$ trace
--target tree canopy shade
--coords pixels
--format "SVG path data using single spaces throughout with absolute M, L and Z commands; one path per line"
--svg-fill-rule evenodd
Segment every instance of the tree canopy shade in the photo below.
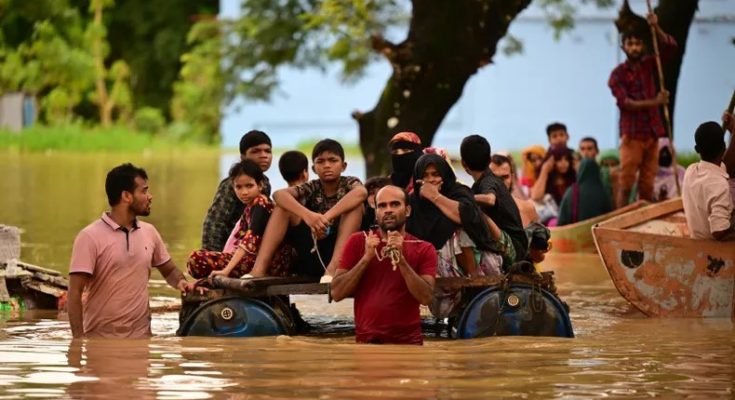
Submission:
M 109 60 L 124 59 L 131 68 L 131 88 L 136 108 L 153 107 L 167 113 L 170 107 L 174 83 L 177 79 L 182 65 L 181 58 L 188 48 L 187 34 L 197 21 L 214 18 L 219 10 L 219 0 L 172 0 L 160 1 L 138 0 L 115 0 L 115 6 L 106 11 L 107 24 L 107 35 L 110 46 Z
M 498 41 L 505 35 L 512 21 L 532 0 L 481 0 L 473 1 L 413 0 L 409 11 L 405 3 L 392 0 L 334 0 L 314 1 L 282 0 L 275 3 L 267 0 L 242 0 L 242 18 L 232 23 L 232 40 L 226 40 L 225 64 L 226 98 L 231 99 L 238 95 L 266 100 L 277 85 L 277 67 L 286 64 L 299 67 L 322 66 L 331 62 L 339 62 L 345 79 L 358 78 L 365 65 L 379 53 L 391 64 L 393 71 L 373 111 L 352 113 L 360 129 L 360 145 L 366 160 L 368 176 L 386 172 L 390 161 L 385 147 L 391 135 L 402 130 L 416 131 L 425 143 L 430 143 L 438 127 L 453 104 L 458 100 L 469 77 L 481 67 L 490 63 L 497 50 Z M 409 19 L 407 38 L 398 43 L 392 43 L 382 36 L 386 28 Z
M 366 160 L 368 175 L 384 173 L 390 165 L 386 145 L 392 134 L 405 130 L 417 132 L 425 144 L 430 144 L 444 117 L 461 96 L 467 80 L 481 68 L 491 63 L 498 48 L 498 42 L 505 36 L 512 22 L 533 0 L 485 0 L 463 1 L 427 0 L 400 1 L 394 0 L 280 0 L 276 2 L 265 0 L 241 0 L 241 18 L 227 24 L 224 57 L 225 100 L 229 101 L 238 96 L 266 100 L 278 85 L 277 73 L 279 66 L 288 65 L 300 68 L 337 63 L 341 66 L 343 77 L 348 80 L 359 78 L 364 66 L 380 56 L 392 66 L 392 73 L 372 110 L 356 110 L 352 115 L 359 127 L 360 145 Z M 573 27 L 577 4 L 591 3 L 599 7 L 614 5 L 614 0 L 534 0 L 536 4 L 544 11 L 557 36 Z M 695 0 L 662 0 L 659 9 L 662 27 L 674 35 L 683 44 L 697 4 Z M 408 23 L 408 32 L 404 39 L 394 43 L 383 36 L 391 27 Z M 681 57 L 667 66 L 667 70 L 679 69 Z M 666 85 L 675 90 L 674 83 Z

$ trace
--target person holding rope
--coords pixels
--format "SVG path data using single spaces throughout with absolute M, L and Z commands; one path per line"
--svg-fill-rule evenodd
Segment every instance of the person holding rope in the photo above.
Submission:
M 357 343 L 390 344 L 423 344 L 419 304 L 429 305 L 433 299 L 437 255 L 431 243 L 417 239 L 405 231 L 406 221 L 411 212 L 406 190 L 389 184 L 376 193 L 377 231 L 357 232 L 351 235 L 345 246 L 341 261 L 331 285 L 331 297 L 338 302 L 348 296 L 354 296 L 354 304 L 356 339 Z
M 628 59 L 612 71 L 608 84 L 620 110 L 620 152 L 621 166 L 619 188 L 616 195 L 616 207 L 625 206 L 638 174 L 638 192 L 641 199 L 653 201 L 654 182 L 658 167 L 658 138 L 668 136 L 667 131 L 662 120 L 659 108 L 669 103 L 669 93 L 664 90 L 657 91 L 655 78 L 656 70 L 656 57 L 652 55 L 644 55 L 646 48 L 641 32 L 627 31 L 622 34 L 622 48 Z M 662 63 L 668 61 L 676 51 L 677 44 L 674 38 L 664 32 L 658 24 L 658 17 L 650 12 L 647 18 L 657 36 Z

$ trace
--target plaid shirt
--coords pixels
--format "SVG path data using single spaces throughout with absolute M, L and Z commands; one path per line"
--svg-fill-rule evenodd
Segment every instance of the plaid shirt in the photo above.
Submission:
M 653 107 L 637 110 L 631 110 L 626 107 L 629 100 L 644 100 L 656 98 L 657 92 L 656 80 L 657 72 L 655 55 L 648 55 L 641 58 L 640 62 L 634 63 L 627 61 L 617 66 L 612 72 L 608 84 L 620 110 L 620 136 L 626 136 L 637 139 L 663 137 L 667 135 L 660 113 L 660 107 Z M 677 44 L 673 37 L 665 34 L 658 36 L 660 53 L 663 64 L 671 59 L 677 48 Z
M 219 185 L 211 206 L 209 208 L 203 224 L 202 243 L 202 248 L 207 250 L 216 251 L 222 251 L 228 239 L 231 232 L 242 215 L 244 210 L 245 206 L 237 197 L 232 186 L 232 182 L 229 177 L 222 180 Z M 263 193 L 266 197 L 270 196 L 271 187 L 268 178 L 264 176 L 263 189 Z

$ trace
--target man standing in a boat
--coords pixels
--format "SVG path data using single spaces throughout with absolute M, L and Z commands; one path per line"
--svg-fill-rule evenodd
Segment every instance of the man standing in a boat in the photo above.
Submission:
M 148 177 L 145 171 L 128 163 L 116 167 L 107 173 L 105 188 L 111 210 L 102 214 L 101 218 L 84 228 L 75 238 L 70 265 L 68 308 L 71 329 L 74 338 L 89 337 L 112 338 L 145 338 L 151 336 L 151 316 L 149 304 L 148 283 L 151 267 L 157 268 L 170 286 L 185 292 L 191 288 L 182 273 L 173 262 L 156 228 L 151 224 L 138 220 L 137 216 L 149 216 L 152 198 L 147 182 Z M 86 288 L 88 294 L 83 306 L 82 295 Z
M 620 110 L 620 157 L 621 161 L 618 192 L 616 196 L 616 208 L 626 205 L 637 176 L 639 197 L 644 200 L 653 201 L 654 182 L 658 169 L 658 138 L 667 136 L 660 112 L 660 107 L 669 104 L 669 93 L 665 91 L 657 92 L 655 79 L 656 61 L 654 55 L 645 55 L 646 46 L 641 32 L 627 31 L 622 34 L 622 48 L 628 59 L 619 65 L 612 71 L 608 84 Z M 677 44 L 673 37 L 665 33 L 658 24 L 658 17 L 652 13 L 648 15 L 648 21 L 655 30 L 658 40 L 662 62 L 667 62 L 674 54 L 677 48 Z
M 411 211 L 406 190 L 390 185 L 382 188 L 376 195 L 376 211 L 379 230 L 367 233 L 359 232 L 352 234 L 346 243 L 342 257 L 331 287 L 331 297 L 337 301 L 349 296 L 354 296 L 354 304 L 356 339 L 357 343 L 392 344 L 423 344 L 419 304 L 427 305 L 432 302 L 437 264 L 437 255 L 431 243 L 420 240 L 405 232 L 406 220 Z

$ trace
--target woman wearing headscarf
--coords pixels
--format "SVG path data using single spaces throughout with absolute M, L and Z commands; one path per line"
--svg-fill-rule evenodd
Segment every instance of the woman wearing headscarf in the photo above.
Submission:
M 537 210 L 541 221 L 548 226 L 555 226 L 558 213 L 558 207 L 565 192 L 576 181 L 576 175 L 573 166 L 573 151 L 563 146 L 555 146 L 550 149 L 538 173 L 536 181 L 531 191 L 531 199 L 535 201 L 538 205 Z
M 684 176 L 686 169 L 679 165 L 674 165 L 674 160 L 675 154 L 668 138 L 660 138 L 658 143 L 659 153 L 659 157 L 658 161 L 659 167 L 655 178 L 653 198 L 654 201 L 662 201 L 676 197 L 678 195 L 676 179 L 678 174 L 679 186 L 683 181 Z
M 577 176 L 577 181 L 566 191 L 561 202 L 557 226 L 565 225 L 596 217 L 611 211 L 612 209 L 611 199 L 607 194 L 600 176 L 600 168 L 594 159 L 582 159 Z
M 444 158 L 437 154 L 424 154 L 417 160 L 414 171 L 414 192 L 410 195 L 409 202 L 412 208 L 411 216 L 407 222 L 407 231 L 418 238 L 430 242 L 436 249 L 439 257 L 437 272 L 440 277 L 465 276 L 457 261 L 457 256 L 462 254 L 462 248 L 474 248 L 478 250 L 479 260 L 476 264 L 476 275 L 498 275 L 503 262 L 498 246 L 513 246 L 509 243 L 503 244 L 497 241 L 501 236 L 500 229 L 478 208 L 471 189 L 457 182 L 456 177 L 451 167 Z M 449 316 L 460 299 L 459 291 L 439 293 L 431 307 L 432 312 L 438 319 Z
M 537 174 L 546 155 L 546 149 L 540 145 L 532 145 L 521 150 L 521 174 L 520 183 L 528 192 L 532 188 L 537 178 Z
M 611 204 L 614 204 L 620 167 L 620 163 L 619 150 L 615 149 L 611 149 L 601 153 L 600 160 L 601 178 L 606 191 L 611 200 Z
M 391 154 L 392 170 L 390 177 L 392 184 L 411 192 L 413 184 L 412 178 L 416 162 L 421 155 L 423 146 L 419 137 L 416 133 L 410 132 L 401 132 L 394 135 L 389 142 L 389 146 Z
M 532 189 L 531 196 L 534 201 L 541 201 L 546 194 L 550 195 L 558 205 L 559 204 L 565 192 L 576 180 L 576 175 L 573 166 L 573 151 L 563 146 L 557 146 L 550 149 L 538 174 L 537 180 Z

